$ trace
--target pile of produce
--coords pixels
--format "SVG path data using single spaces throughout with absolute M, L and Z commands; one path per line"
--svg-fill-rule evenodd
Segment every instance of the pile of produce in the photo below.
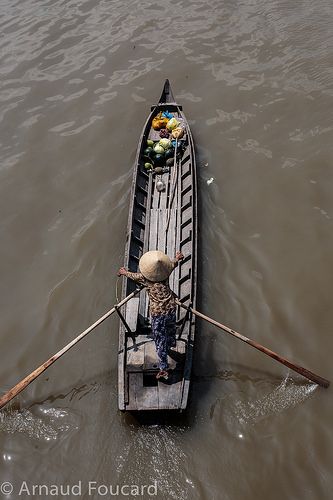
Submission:
M 147 170 L 164 165 L 169 166 L 173 165 L 174 158 L 174 154 L 175 150 L 171 140 L 163 138 L 158 141 L 147 140 L 146 147 L 143 153 L 145 161 L 144 166 Z
M 152 122 L 152 126 L 155 131 L 159 131 L 160 138 L 167 138 L 171 137 L 175 139 L 181 138 L 184 134 L 184 129 L 180 126 L 180 122 L 168 112 L 160 112 L 154 118 Z
M 167 111 L 160 112 L 152 119 L 152 128 L 159 133 L 160 140 L 155 141 L 151 140 L 147 140 L 146 147 L 143 153 L 144 167 L 148 170 L 166 166 L 168 167 L 173 166 L 174 162 L 175 146 L 177 140 L 181 139 L 184 135 L 184 131 L 179 120 Z M 179 148 L 178 152 L 183 148 Z

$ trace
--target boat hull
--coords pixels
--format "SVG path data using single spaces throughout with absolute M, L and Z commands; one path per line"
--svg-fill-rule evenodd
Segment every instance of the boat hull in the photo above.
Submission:
M 137 272 L 139 260 L 143 253 L 150 250 L 161 250 L 173 258 L 177 250 L 181 250 L 185 257 L 169 278 L 171 288 L 182 302 L 196 306 L 197 261 L 197 180 L 194 144 L 189 126 L 181 107 L 175 101 L 168 81 L 166 80 L 159 103 L 152 108 L 141 135 L 134 165 L 133 179 L 127 231 L 124 266 L 132 272 Z M 168 381 L 156 380 L 158 361 L 150 326 L 148 310 L 148 299 L 144 289 L 138 298 L 130 300 L 122 312 L 125 322 L 121 321 L 119 334 L 118 371 L 118 393 L 119 409 L 132 411 L 153 410 L 184 410 L 187 406 L 190 382 L 195 331 L 195 316 L 186 315 L 183 310 L 177 309 L 177 347 L 169 352 L 170 375 Z M 152 120 L 161 111 L 166 110 L 173 114 L 181 123 L 185 130 L 185 135 L 182 141 L 182 155 L 178 154 L 176 163 L 160 176 L 147 172 L 144 166 L 144 153 L 147 143 L 147 139 L 158 140 L 158 133 L 152 129 Z M 137 285 L 129 279 L 125 279 L 122 292 L 123 297 L 132 292 Z M 160 179 L 165 185 L 165 191 L 158 191 L 157 186 Z

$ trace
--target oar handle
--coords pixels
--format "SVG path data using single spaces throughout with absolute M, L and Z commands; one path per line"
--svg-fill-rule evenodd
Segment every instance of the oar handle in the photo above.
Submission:
M 273 351 L 254 341 L 248 338 L 236 331 L 224 325 L 196 310 L 184 304 L 177 299 L 176 298 L 176 303 L 181 307 L 187 310 L 189 309 L 194 314 L 198 317 L 214 325 L 235 337 L 250 345 L 260 351 L 286 366 L 296 372 L 323 387 L 328 388 L 330 384 L 330 381 L 298 365 L 293 363 L 287 359 L 279 355 Z
M 80 334 L 73 340 L 41 365 L 17 384 L 0 398 L 0 409 L 4 407 L 5 405 L 22 391 L 33 381 L 39 376 L 50 366 L 81 340 L 114 313 L 116 309 L 122 306 L 140 292 L 142 288 L 138 288 L 126 297 L 115 306 L 107 312 L 94 323 Z

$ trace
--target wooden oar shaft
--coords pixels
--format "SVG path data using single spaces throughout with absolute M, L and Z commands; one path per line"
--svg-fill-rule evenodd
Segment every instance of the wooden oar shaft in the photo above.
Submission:
M 93 330 L 103 322 L 115 312 L 117 307 L 121 307 L 138 293 L 141 289 L 137 289 L 127 296 L 114 307 L 107 312 L 95 322 L 64 347 L 17 384 L 4 395 L 0 399 L 0 409 L 6 405 L 9 401 L 15 397 L 50 366 Z
M 298 365 L 279 355 L 273 351 L 254 341 L 248 338 L 234 330 L 222 324 L 198 311 L 182 303 L 177 299 L 176 301 L 178 305 L 185 309 L 189 309 L 198 317 L 214 325 L 235 337 L 250 345 L 260 351 L 286 366 L 296 372 L 302 375 L 312 381 L 325 388 L 328 388 L 330 384 L 330 381 L 310 371 L 305 368 Z

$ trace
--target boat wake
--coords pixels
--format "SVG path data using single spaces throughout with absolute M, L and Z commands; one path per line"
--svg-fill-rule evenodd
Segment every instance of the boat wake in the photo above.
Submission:
M 56 440 L 66 435 L 79 428 L 76 415 L 70 414 L 67 410 L 61 409 L 39 407 L 38 410 L 39 415 L 27 409 L 20 410 L 12 409 L 6 410 L 0 413 L 0 431 L 8 434 L 21 433 L 31 438 L 46 441 Z
M 270 417 L 278 415 L 285 411 L 302 403 L 312 395 L 318 386 L 315 384 L 307 383 L 309 384 L 296 385 L 294 381 L 287 376 L 279 385 L 270 392 L 255 400 L 249 401 L 244 401 L 239 399 L 230 406 L 229 422 L 235 423 L 235 419 L 242 426 L 254 425 Z
M 164 492 L 169 499 L 184 500 L 192 496 L 193 483 L 186 471 L 184 467 L 188 460 L 185 453 L 180 445 L 181 435 L 186 429 L 173 429 L 172 427 L 155 425 L 154 426 L 135 428 L 131 428 L 131 439 L 116 459 L 117 469 L 119 476 L 125 475 L 128 482 L 135 482 L 138 477 L 146 477 L 148 482 L 152 484 L 157 477 L 158 483 L 159 490 Z M 136 466 L 128 468 L 128 461 Z

